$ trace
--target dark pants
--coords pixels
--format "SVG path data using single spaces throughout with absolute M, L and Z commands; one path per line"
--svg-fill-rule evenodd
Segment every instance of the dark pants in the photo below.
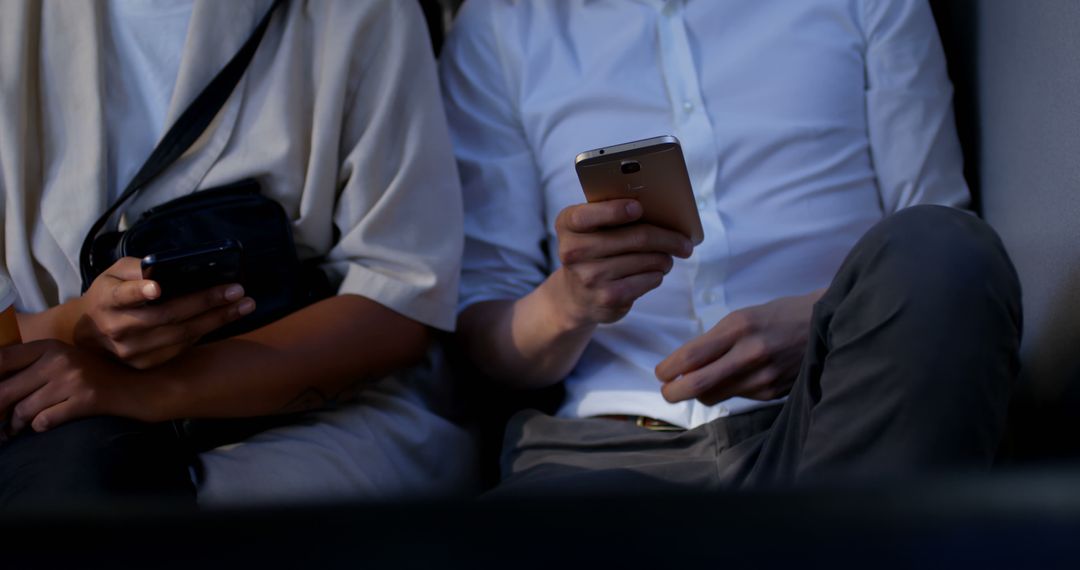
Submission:
M 983 221 L 957 210 L 934 205 L 906 209 L 877 224 L 856 244 L 812 314 L 810 338 L 800 373 L 785 404 L 715 421 L 685 432 L 655 432 L 627 423 L 603 419 L 562 419 L 526 411 L 512 419 L 507 430 L 503 460 L 504 480 L 496 494 L 541 491 L 589 491 L 657 484 L 711 488 L 785 484 L 842 478 L 874 481 L 943 471 L 989 468 L 1001 438 L 1011 386 L 1017 373 L 1021 323 L 1020 287 L 1017 276 L 998 237 Z
M 90 508 L 127 501 L 132 503 L 148 500 L 195 507 L 195 492 L 188 469 L 190 455 L 169 423 L 153 425 L 116 417 L 96 417 L 68 423 L 43 433 L 24 432 L 0 447 L 0 511 L 23 510 Z

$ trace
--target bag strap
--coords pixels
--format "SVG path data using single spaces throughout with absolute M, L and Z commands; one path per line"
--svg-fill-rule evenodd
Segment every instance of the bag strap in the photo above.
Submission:
M 120 207 L 144 188 L 157 176 L 187 151 L 204 132 L 229 98 L 250 63 L 271 19 L 273 13 L 283 0 L 275 0 L 244 44 L 184 111 L 166 133 L 120 196 L 94 223 L 83 242 L 80 252 L 80 267 L 83 293 L 87 290 L 93 280 L 91 273 L 93 243 L 108 222 Z

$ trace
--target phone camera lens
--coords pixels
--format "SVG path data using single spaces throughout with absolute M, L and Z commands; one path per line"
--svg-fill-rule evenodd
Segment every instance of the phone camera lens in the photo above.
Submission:
M 600 156 L 601 155 L 605 154 L 605 150 L 604 149 L 600 149 L 599 152 Z
M 640 163 L 636 161 L 629 160 L 621 162 L 621 172 L 624 174 L 631 174 L 639 172 L 641 168 Z

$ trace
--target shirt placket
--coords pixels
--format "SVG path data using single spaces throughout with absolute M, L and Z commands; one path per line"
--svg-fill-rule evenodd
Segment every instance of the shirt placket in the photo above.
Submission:
M 705 239 L 686 263 L 690 274 L 691 302 L 698 324 L 698 335 L 711 327 L 729 312 L 725 288 L 726 264 L 730 250 L 727 231 L 718 207 L 716 185 L 719 167 L 719 155 L 713 125 L 707 114 L 694 60 L 687 35 L 684 0 L 666 0 L 659 6 L 660 12 L 658 36 L 662 70 L 671 107 L 675 135 L 680 141 L 686 161 L 705 235 Z M 708 409 L 695 403 L 691 407 L 691 422 L 703 421 Z

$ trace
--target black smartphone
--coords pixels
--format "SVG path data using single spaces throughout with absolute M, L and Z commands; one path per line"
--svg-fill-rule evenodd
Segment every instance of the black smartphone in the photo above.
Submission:
M 156 281 L 161 286 L 161 296 L 154 301 L 159 303 L 214 286 L 230 283 L 240 283 L 242 279 L 242 248 L 240 242 L 231 239 L 206 243 L 194 247 L 169 250 L 148 255 L 141 259 L 142 278 Z

